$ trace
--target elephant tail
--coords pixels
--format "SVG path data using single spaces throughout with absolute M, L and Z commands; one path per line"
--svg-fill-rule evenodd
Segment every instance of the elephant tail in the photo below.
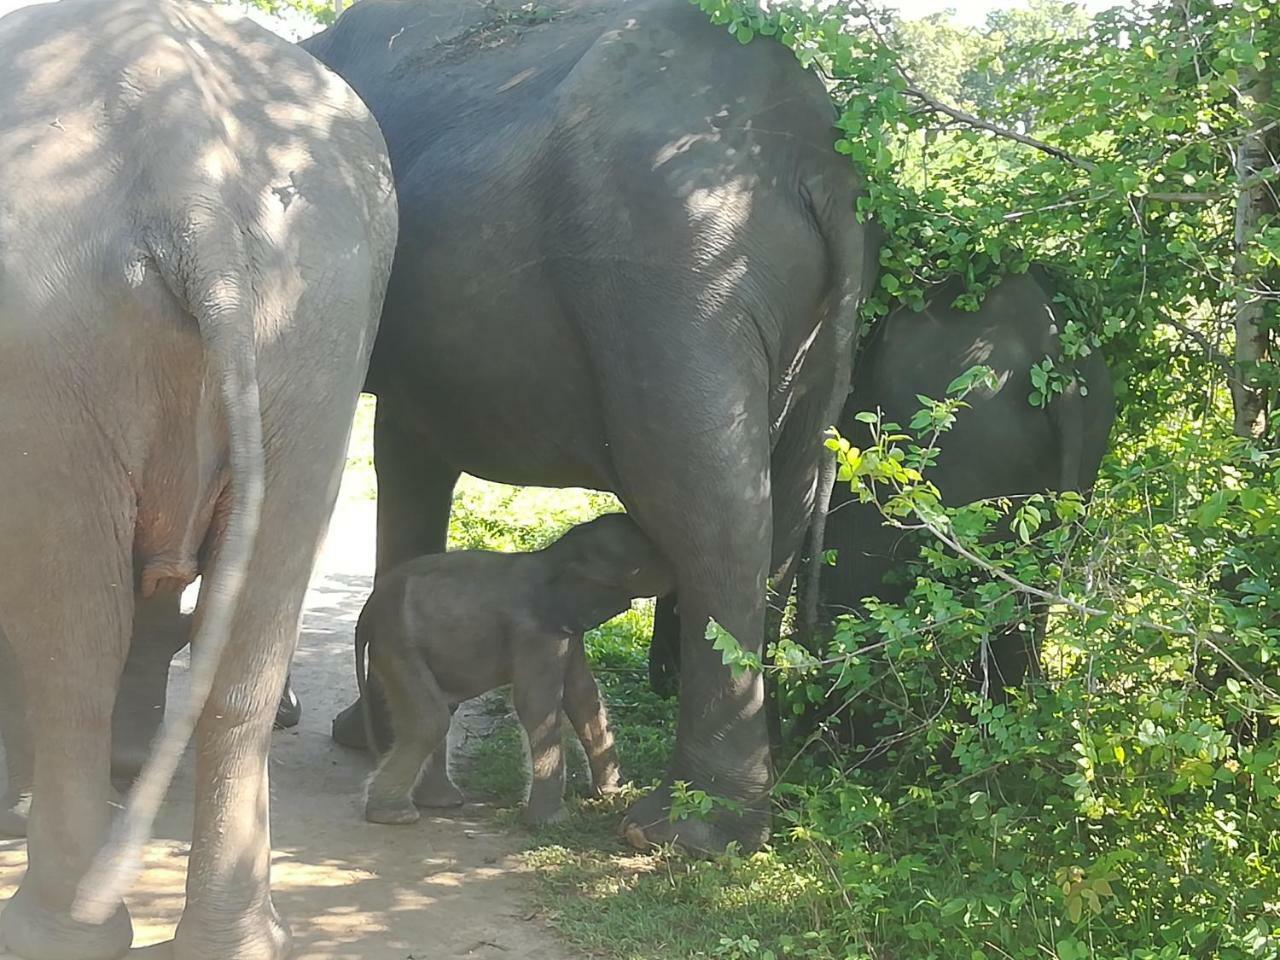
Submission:
M 355 668 L 361 713 L 368 748 L 376 758 L 379 752 L 371 704 L 369 700 L 367 654 L 373 631 L 372 626 L 371 605 L 366 603 L 358 618 L 355 630 Z
M 152 832 L 158 811 L 212 692 L 252 560 L 260 522 L 266 484 L 251 277 L 240 225 L 225 211 L 194 200 L 174 222 L 175 230 L 150 244 L 150 253 L 167 286 L 197 323 L 208 366 L 216 377 L 227 428 L 230 503 L 211 569 L 205 570 L 199 596 L 199 626 L 193 639 L 189 698 L 166 718 L 136 782 L 110 841 L 100 852 L 80 886 L 75 911 L 76 919 L 99 924 L 109 919 L 141 869 L 141 852 Z

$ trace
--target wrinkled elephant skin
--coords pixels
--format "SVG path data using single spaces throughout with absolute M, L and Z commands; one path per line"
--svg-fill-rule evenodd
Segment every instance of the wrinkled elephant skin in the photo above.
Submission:
M 374 449 L 379 486 L 379 569 L 444 548 L 451 493 L 460 471 L 503 482 L 612 490 L 670 563 L 681 599 L 681 638 L 687 667 L 667 784 L 629 812 L 632 838 L 715 851 L 733 840 L 754 848 L 767 834 L 771 771 L 760 677 L 734 675 L 703 637 L 712 617 L 752 652 L 763 646 L 766 578 L 796 552 L 813 499 L 824 425 L 831 423 L 848 381 L 845 365 L 874 246 L 853 214 L 858 187 L 848 161 L 833 152 L 835 112 L 822 84 L 777 43 L 740 44 L 684 0 L 558 0 L 533 12 L 515 0 L 363 0 L 304 46 L 349 81 L 372 109 L 387 137 L 402 211 L 401 241 L 367 388 L 378 396 Z M 670 783 L 677 780 L 738 802 L 742 813 L 720 809 L 707 821 L 670 821 Z M 343 722 L 337 735 L 359 743 L 358 730 Z
M 1000 386 L 970 394 L 953 427 L 941 436 L 937 466 L 927 474 L 949 505 L 1049 491 L 1089 491 L 1106 450 L 1115 411 L 1111 374 L 1097 352 L 1074 362 L 1063 361 L 1058 336 L 1061 320 L 1050 280 L 1042 268 L 1034 265 L 1028 274 L 1010 276 L 989 293 L 975 313 L 952 306 L 963 289 L 956 280 L 936 291 L 921 314 L 903 307 L 882 321 L 858 354 L 851 392 L 837 424 L 840 434 L 862 449 L 873 443 L 867 425 L 855 419 L 859 412 L 880 410 L 886 422 L 908 423 L 920 406 L 918 395 L 943 398 L 952 380 L 977 364 L 992 367 Z M 862 503 L 846 488 L 835 487 L 826 521 L 824 547 L 837 553 L 836 565 L 822 569 L 820 585 L 824 619 L 859 610 L 862 598 L 873 597 L 889 603 L 900 601 L 907 592 L 899 573 L 918 553 L 918 544 L 884 522 L 875 505 Z M 973 678 L 997 699 L 1038 666 L 1036 643 L 1044 625 L 1041 611 L 1029 636 L 1016 627 L 993 639 L 989 663 L 974 663 Z M 659 600 L 650 655 L 651 686 L 661 695 L 670 695 L 679 671 L 679 640 L 671 626 L 675 597 Z M 1074 366 L 1075 382 L 1042 409 L 1030 405 L 1030 368 L 1047 356 L 1057 358 L 1065 370 Z M 871 711 L 854 704 L 852 737 L 867 747 L 878 742 Z
M 531 824 L 546 824 L 564 819 L 565 764 L 562 747 L 561 713 L 568 717 L 585 751 L 597 795 L 619 790 L 619 767 L 602 697 L 585 657 L 583 632 L 630 608 L 631 599 L 664 593 L 671 585 L 665 565 L 632 521 L 623 514 L 608 514 L 577 526 L 545 549 L 523 553 L 457 551 L 414 558 L 384 573 L 363 610 L 356 629 L 357 663 L 367 650 L 370 675 L 380 679 L 395 733 L 394 743 L 369 782 L 365 819 L 375 823 L 406 824 L 419 820 L 418 807 L 461 805 L 463 798 L 448 776 L 445 745 L 453 707 L 507 684 L 528 744 L 531 775 L 524 819 Z
M 129 845 L 96 859 L 108 837 L 112 742 L 147 740 L 164 712 L 162 672 L 188 634 L 177 600 L 185 585 L 203 578 L 193 625 L 192 697 L 175 714 L 195 727 L 198 774 L 186 907 L 173 948 L 178 960 L 282 960 L 289 936 L 270 899 L 266 761 L 271 725 L 296 637 L 301 601 L 337 486 L 354 407 L 367 368 L 394 248 L 397 218 L 388 155 L 376 124 L 350 88 L 301 51 L 242 17 L 180 0 L 67 0 L 26 8 L 0 19 L 0 409 L 0 541 L 6 545 L 0 572 L 0 722 L 12 788 L 31 791 L 27 874 L 0 914 L 0 949 L 25 960 L 113 960 L 128 951 L 133 927 L 120 895 L 128 881 Z M 118 756 L 125 779 L 141 770 L 144 798 L 161 798 L 170 774 L 163 758 L 181 753 L 191 728 L 181 721 L 160 731 L 161 751 Z M 153 803 L 134 794 L 118 830 L 127 838 L 150 829 Z M 146 701 L 112 719 L 117 693 L 130 702 L 140 688 Z M 8 819 L 21 796 L 9 796 L 1 813 Z M 142 662 L 119 683 L 130 655 Z

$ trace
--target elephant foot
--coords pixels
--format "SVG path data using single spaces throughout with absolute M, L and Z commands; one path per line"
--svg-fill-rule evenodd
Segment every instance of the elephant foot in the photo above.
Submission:
M 51 911 L 35 905 L 21 887 L 0 913 L 0 948 L 23 960 L 117 960 L 127 954 L 132 943 L 133 927 L 127 910 L 122 903 L 108 921 L 100 925 L 76 922 L 68 913 Z
M 539 807 L 531 806 L 526 807 L 522 814 L 522 820 L 528 827 L 542 827 L 561 823 L 567 820 L 570 815 L 561 802 L 553 807 L 549 805 Z
M 291 729 L 299 725 L 302 714 L 302 705 L 294 690 L 291 681 L 287 683 L 278 705 L 273 728 L 279 730 Z
M 127 792 L 139 775 L 149 755 L 150 741 L 146 739 L 113 747 L 111 758 L 111 779 L 113 784 L 123 792 Z
M 365 803 L 365 820 L 371 823 L 387 825 L 408 825 L 416 823 L 420 820 L 420 813 L 412 801 L 401 799 L 377 799 L 370 797 Z
M 616 763 L 611 763 L 597 775 L 592 777 L 592 786 L 589 795 L 595 798 L 619 794 L 623 788 L 624 780 L 622 772 Z
M 363 716 L 362 700 L 358 701 L 341 711 L 332 723 L 331 734 L 333 740 L 340 745 L 353 749 L 364 750 L 369 748 Z
M 172 960 L 288 960 L 292 955 L 292 938 L 288 929 L 268 899 L 266 909 L 247 911 L 229 922 L 225 917 L 217 921 L 187 912 L 179 924 L 172 947 Z
M 27 834 L 27 821 L 30 805 L 30 794 L 21 794 L 0 802 L 0 839 L 25 838 Z
M 722 807 L 701 818 L 691 815 L 683 819 L 671 820 L 670 786 L 664 785 L 637 801 L 625 815 L 620 831 L 629 844 L 639 850 L 670 845 L 697 856 L 714 856 L 724 853 L 732 842 L 745 852 L 758 849 L 768 840 L 770 824 L 767 795 L 751 803 L 745 803 L 742 809 L 727 810 Z
M 450 781 L 437 782 L 424 780 L 415 787 L 412 797 L 414 806 L 425 808 L 456 808 L 464 805 L 465 799 L 461 791 Z

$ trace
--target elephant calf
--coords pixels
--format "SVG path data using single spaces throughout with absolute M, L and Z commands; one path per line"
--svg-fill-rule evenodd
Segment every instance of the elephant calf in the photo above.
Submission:
M 395 567 L 380 579 L 362 612 L 356 630 L 357 672 L 364 692 L 363 654 L 368 650 L 369 670 L 384 688 L 395 740 L 368 785 L 365 814 L 370 823 L 405 824 L 418 821 L 418 807 L 457 806 L 463 798 L 448 776 L 445 744 L 453 706 L 503 685 L 512 683 L 514 705 L 528 740 L 532 771 L 525 819 L 532 823 L 555 822 L 563 817 L 564 764 L 561 746 L 561 708 L 568 716 L 587 753 L 594 789 L 603 792 L 618 787 L 619 769 L 600 694 L 585 658 L 582 633 L 628 608 L 632 598 L 661 594 L 670 589 L 670 573 L 652 545 L 625 514 L 609 514 L 577 526 L 544 550 L 519 554 L 467 551 L 422 556 Z

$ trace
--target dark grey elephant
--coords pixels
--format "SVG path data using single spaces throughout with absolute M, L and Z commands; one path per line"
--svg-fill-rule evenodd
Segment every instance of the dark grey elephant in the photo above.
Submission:
M 1030 405 L 1032 366 L 1048 357 L 1061 360 L 1059 307 L 1054 305 L 1053 284 L 1042 269 L 1034 265 L 1028 274 L 1008 276 L 986 296 L 976 313 L 953 306 L 964 286 L 956 279 L 936 290 L 923 313 L 901 308 L 881 322 L 861 349 L 854 370 L 853 387 L 836 427 L 860 448 L 871 442 L 868 426 L 856 420 L 857 412 L 882 410 L 886 420 L 907 424 L 921 405 L 916 395 L 943 398 L 952 380 L 977 364 L 989 365 L 998 376 L 998 389 L 971 392 L 953 427 L 941 437 L 937 465 L 929 475 L 948 505 L 1051 491 L 1089 491 L 1095 481 L 1116 412 L 1111 375 L 1098 351 L 1074 362 L 1076 380 L 1043 408 Z M 885 523 L 874 505 L 860 503 L 845 486 L 836 485 L 826 520 L 824 546 L 838 551 L 836 566 L 821 570 L 820 592 L 826 618 L 859 609 L 862 597 L 897 603 L 906 595 L 905 580 L 891 575 L 918 554 L 919 544 Z M 1020 684 L 1037 653 L 1024 642 L 1025 632 L 1013 629 L 992 641 L 987 677 L 991 693 Z M 672 597 L 659 602 L 650 665 L 651 682 L 658 693 L 669 694 L 678 669 L 679 652 L 670 628 Z
M 365 810 L 367 821 L 403 825 L 419 820 L 418 807 L 457 806 L 464 799 L 449 777 L 445 745 L 452 710 L 461 702 L 508 684 L 526 739 L 531 770 L 525 820 L 538 825 L 562 820 L 565 777 L 560 714 L 568 716 L 585 750 L 597 794 L 620 788 L 620 772 L 602 698 L 585 656 L 583 633 L 629 608 L 633 598 L 654 596 L 670 589 L 667 566 L 633 522 L 623 514 L 607 514 L 575 527 L 543 550 L 514 554 L 472 550 L 424 555 L 384 572 L 363 610 L 356 628 L 357 672 L 362 678 L 364 653 L 368 652 L 369 675 L 378 677 L 391 715 L 394 743 L 369 782 Z
M 948 505 L 961 505 L 983 499 L 1024 496 L 1045 491 L 1089 493 L 1107 449 L 1116 410 L 1110 373 L 1099 351 L 1072 362 L 1064 359 L 1058 337 L 1062 322 L 1049 276 L 1035 265 L 1026 274 L 1008 276 L 986 296 L 976 313 L 955 308 L 954 301 L 964 290 L 958 279 L 938 289 L 923 312 L 897 311 L 873 332 L 858 363 L 853 388 L 839 422 L 841 433 L 863 448 L 870 442 L 869 427 L 855 420 L 857 411 L 881 409 L 887 421 L 907 423 L 921 405 L 916 395 L 943 398 L 951 380 L 980 363 L 994 369 L 999 384 L 993 391 L 981 387 L 968 395 L 969 408 L 958 413 L 955 425 L 940 438 L 937 465 L 929 475 Z M 860 504 L 847 488 L 836 485 L 826 523 L 825 546 L 838 552 L 836 566 L 822 571 L 820 591 L 827 616 L 855 609 L 863 596 L 896 603 L 907 593 L 906 579 L 887 576 L 918 554 L 919 541 L 884 523 L 875 505 Z M 1014 629 L 992 640 L 988 679 L 991 692 L 1018 685 L 1039 660 L 1024 631 Z M 1066 388 L 1043 407 L 1031 405 L 1031 367 L 1048 357 L 1074 376 Z
M 173 950 L 183 960 L 282 960 L 289 936 L 271 901 L 266 760 L 271 726 L 296 637 L 300 607 L 324 525 L 336 495 L 347 435 L 373 343 L 394 249 L 397 218 L 388 155 L 377 125 L 351 88 L 304 53 L 247 20 L 178 0 L 66 0 L 18 11 L 0 20 L 0 464 L 0 613 L 1 723 L 12 782 L 3 822 L 12 829 L 24 793 L 31 792 L 27 874 L 0 916 L 0 950 L 28 960 L 113 960 L 129 950 L 133 929 L 121 896 L 173 770 L 193 732 L 198 746 L 197 792 L 185 909 Z M 109 844 L 111 717 L 129 650 L 187 641 L 177 598 L 199 576 L 202 585 L 195 615 L 190 702 L 171 712 Z
M 763 643 L 766 577 L 796 553 L 808 518 L 820 460 L 821 431 L 844 401 L 850 343 L 872 251 L 854 214 L 857 185 L 848 162 L 832 150 L 834 111 L 823 85 L 777 43 L 740 44 L 684 0 L 571 0 L 538 7 L 459 0 L 364 0 L 303 46 L 346 78 L 371 107 L 388 139 L 401 205 L 401 241 L 367 389 L 377 394 L 378 567 L 444 549 L 451 494 L 460 471 L 504 482 L 612 490 L 670 563 L 683 600 L 682 643 L 688 668 L 667 785 L 637 804 L 627 817 L 632 842 L 678 840 L 691 849 L 721 849 L 732 839 L 753 847 L 766 837 L 771 774 L 760 677 L 735 677 L 703 636 L 712 616 L 752 651 Z M 669 783 L 675 779 L 737 802 L 706 820 L 669 820 Z M 360 711 L 352 707 L 338 720 L 337 735 L 346 742 L 362 742 Z

